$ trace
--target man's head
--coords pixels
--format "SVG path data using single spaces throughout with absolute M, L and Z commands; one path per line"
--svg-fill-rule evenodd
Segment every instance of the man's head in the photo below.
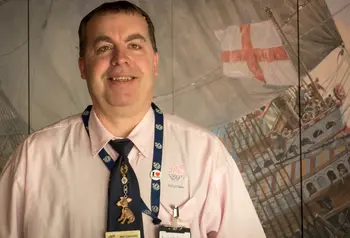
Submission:
M 92 100 L 96 109 L 101 111 L 114 110 L 119 110 L 132 113 L 148 108 L 152 98 L 153 92 L 154 78 L 157 73 L 158 59 L 158 55 L 154 33 L 154 26 L 149 16 L 140 8 L 126 1 L 116 1 L 102 4 L 84 17 L 79 26 L 79 43 L 80 49 L 79 66 L 82 78 L 86 80 Z
M 86 32 L 87 24 L 94 16 L 103 15 L 108 13 L 112 13 L 117 14 L 117 13 L 132 14 L 137 14 L 144 17 L 148 27 L 148 34 L 150 38 L 154 52 L 158 52 L 158 49 L 157 49 L 153 23 L 147 13 L 137 6 L 127 1 L 116 1 L 112 2 L 108 2 L 103 4 L 96 8 L 84 17 L 80 23 L 78 32 L 79 36 L 79 56 L 82 57 L 84 56 L 86 44 Z

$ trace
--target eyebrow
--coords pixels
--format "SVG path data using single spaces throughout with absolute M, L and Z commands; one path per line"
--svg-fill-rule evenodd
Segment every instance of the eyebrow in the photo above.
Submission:
M 136 34 L 132 34 L 127 37 L 125 41 L 127 42 L 130 41 L 138 39 L 143 41 L 145 42 L 147 41 L 145 37 L 142 35 L 138 33 L 134 33 Z
M 103 36 L 98 36 L 94 41 L 94 45 L 98 44 L 100 42 L 106 42 L 113 43 L 112 39 L 110 37 L 102 35 Z
M 142 35 L 138 33 L 134 33 L 136 34 L 132 34 L 128 36 L 125 40 L 125 42 L 128 42 L 133 40 L 137 40 L 137 39 L 141 40 L 145 42 L 147 41 L 145 37 Z M 98 44 L 100 42 L 104 42 L 113 43 L 113 41 L 110 37 L 103 35 L 99 36 L 94 40 L 94 45 Z

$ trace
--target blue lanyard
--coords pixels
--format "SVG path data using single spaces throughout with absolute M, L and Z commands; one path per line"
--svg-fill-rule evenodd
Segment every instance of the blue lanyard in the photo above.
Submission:
M 153 223 L 156 225 L 161 223 L 161 220 L 158 218 L 160 202 L 160 183 L 161 165 L 162 159 L 163 141 L 163 137 L 164 119 L 162 111 L 152 102 L 152 108 L 154 112 L 155 118 L 155 124 L 154 147 L 151 177 L 152 178 L 151 191 L 151 211 L 146 205 L 142 199 L 142 212 L 149 216 L 153 218 Z M 100 158 L 105 164 L 109 170 L 113 170 L 114 162 L 103 147 L 99 153 Z M 88 136 L 90 136 L 88 125 L 90 113 L 93 105 L 89 105 L 82 114 L 82 118 L 85 128 L 87 132 Z

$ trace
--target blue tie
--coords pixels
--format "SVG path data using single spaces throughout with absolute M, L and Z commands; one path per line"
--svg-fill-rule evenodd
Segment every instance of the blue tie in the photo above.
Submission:
M 127 157 L 133 147 L 133 143 L 128 139 L 123 139 L 121 140 L 112 140 L 110 143 L 114 150 L 118 152 L 119 156 L 116 161 L 110 175 L 108 194 L 108 208 L 107 231 L 119 231 L 140 230 L 142 238 L 143 236 L 143 229 L 141 205 L 141 200 L 139 186 L 137 178 L 131 166 Z

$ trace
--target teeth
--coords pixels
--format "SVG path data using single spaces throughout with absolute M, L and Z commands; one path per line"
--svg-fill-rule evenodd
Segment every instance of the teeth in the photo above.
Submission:
M 133 77 L 118 77 L 114 78 L 111 78 L 111 80 L 116 81 L 129 81 L 135 78 Z

